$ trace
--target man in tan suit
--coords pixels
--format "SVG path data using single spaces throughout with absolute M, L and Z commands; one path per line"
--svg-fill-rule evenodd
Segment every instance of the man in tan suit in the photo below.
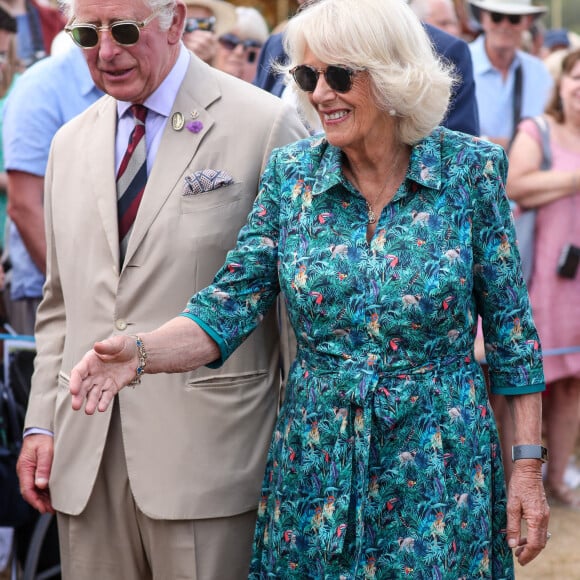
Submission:
M 146 376 L 137 387 L 121 392 L 111 412 L 91 417 L 71 411 L 67 373 L 96 340 L 116 334 L 134 334 L 151 329 L 182 310 L 191 294 L 209 283 L 231 248 L 257 194 L 259 176 L 272 148 L 307 135 L 293 110 L 271 95 L 210 67 L 186 50 L 181 41 L 186 10 L 182 0 L 73 0 L 69 6 L 69 33 L 82 48 L 96 85 L 109 94 L 63 127 L 54 138 L 46 176 L 47 281 L 36 321 L 37 358 L 18 469 L 24 497 L 41 512 L 57 511 L 64 580 L 239 579 L 247 575 L 258 494 L 277 404 L 280 354 L 277 318 L 274 311 L 220 371 L 205 369 L 183 375 Z M 126 245 L 120 250 L 116 178 L 135 122 L 129 110 L 134 103 L 146 106 L 144 128 L 148 179 Z

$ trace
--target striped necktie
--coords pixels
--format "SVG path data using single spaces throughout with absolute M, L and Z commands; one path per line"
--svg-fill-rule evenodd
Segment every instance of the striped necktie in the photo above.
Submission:
M 118 221 L 121 263 L 124 257 L 132 228 L 139 206 L 147 180 L 147 159 L 145 139 L 145 121 L 147 113 L 147 108 L 139 104 L 133 104 L 130 109 L 135 121 L 135 126 L 130 136 L 128 145 L 117 174 L 117 195 Z

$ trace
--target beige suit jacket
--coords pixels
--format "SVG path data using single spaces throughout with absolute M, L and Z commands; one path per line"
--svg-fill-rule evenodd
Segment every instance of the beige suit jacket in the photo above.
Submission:
M 49 484 L 53 505 L 59 511 L 73 515 L 81 513 L 91 493 L 103 451 L 111 413 L 90 416 L 72 411 L 68 385 L 69 371 L 95 341 L 116 334 L 133 334 L 151 330 L 181 312 L 191 294 L 209 284 L 235 240 L 257 193 L 259 176 L 272 148 L 307 135 L 294 111 L 272 95 L 211 68 L 193 56 L 171 113 L 197 111 L 204 128 L 198 133 L 174 129 L 168 120 L 134 226 L 123 267 L 119 266 L 114 156 L 116 101 L 107 95 L 59 131 L 53 142 L 46 178 L 45 204 L 48 253 L 46 286 L 37 318 L 37 358 L 25 426 L 51 429 L 55 435 L 55 455 Z M 203 369 L 181 375 L 146 375 L 139 387 L 124 389 L 119 396 L 122 430 L 131 488 L 139 508 L 150 517 L 166 519 L 222 517 L 247 511 L 256 507 L 267 449 L 274 423 L 279 383 L 279 348 L 277 317 L 274 312 L 220 370 Z M 204 169 L 224 170 L 235 179 L 231 185 L 196 195 L 183 196 L 185 176 Z

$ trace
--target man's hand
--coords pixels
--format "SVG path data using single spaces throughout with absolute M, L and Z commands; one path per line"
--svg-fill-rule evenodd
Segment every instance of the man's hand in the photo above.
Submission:
M 128 336 L 116 336 L 95 344 L 93 350 L 89 351 L 71 371 L 69 390 L 72 396 L 72 408 L 79 411 L 85 403 L 85 414 L 92 415 L 96 411 L 105 412 L 116 394 L 136 377 L 136 371 L 139 361 L 135 338 Z
M 32 434 L 24 437 L 21 451 L 17 464 L 17 469 L 20 485 L 21 494 L 26 501 L 41 513 L 54 513 L 50 497 L 50 493 L 48 485 L 53 458 L 53 436 L 42 434 Z
M 510 547 L 515 548 L 514 554 L 521 566 L 525 565 L 535 558 L 545 546 L 548 539 L 548 525 L 550 510 L 546 500 L 542 480 L 541 467 L 537 459 L 521 460 L 515 462 L 510 480 L 507 511 L 507 540 Z M 521 537 L 521 531 L 522 519 L 527 522 L 527 537 Z

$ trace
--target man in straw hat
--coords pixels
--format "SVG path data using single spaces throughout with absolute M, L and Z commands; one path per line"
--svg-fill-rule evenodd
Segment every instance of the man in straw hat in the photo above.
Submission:
M 551 76 L 541 60 L 521 50 L 522 34 L 546 11 L 545 7 L 532 5 L 532 0 L 469 0 L 474 17 L 484 32 L 470 46 L 474 70 L 481 134 L 507 149 L 520 118 L 537 115 L 542 113 L 548 98 L 552 84 Z
M 200 58 L 209 64 L 213 64 L 218 44 L 218 38 L 235 27 L 237 19 L 234 4 L 224 0 L 186 0 L 187 11 L 183 37 L 184 44 Z

